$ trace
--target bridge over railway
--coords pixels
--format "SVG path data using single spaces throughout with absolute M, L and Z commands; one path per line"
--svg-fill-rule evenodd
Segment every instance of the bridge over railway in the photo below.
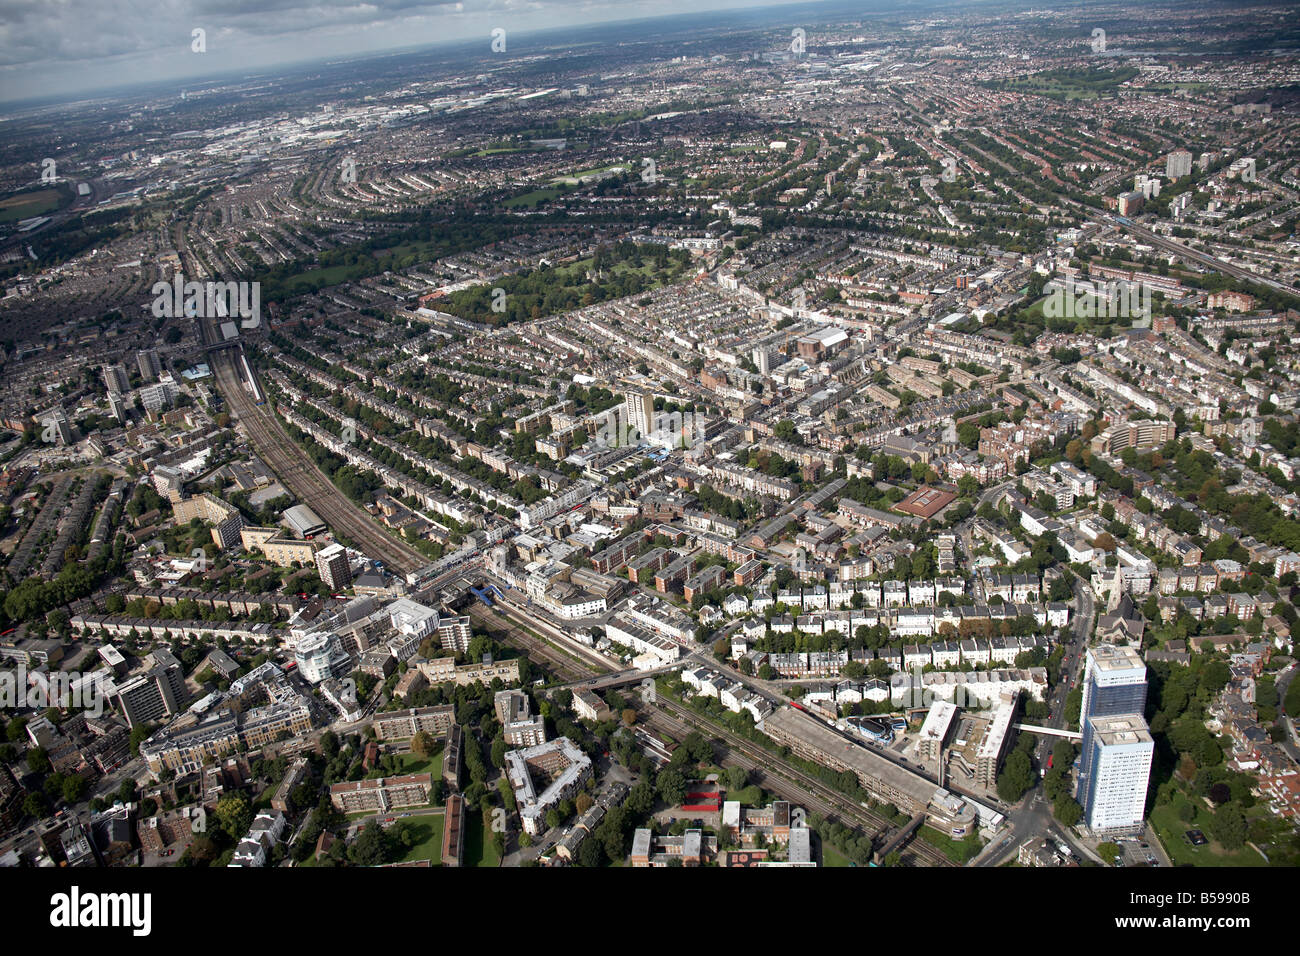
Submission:
M 559 686 L 553 689 L 567 689 L 572 690 L 583 689 L 595 692 L 633 684 L 639 685 L 645 680 L 680 669 L 691 661 L 682 659 L 667 665 L 649 670 L 640 670 L 633 668 L 591 679 L 574 681 Z
M 882 863 L 889 854 L 904 844 L 907 840 L 924 822 L 926 818 L 925 812 L 917 812 L 901 830 L 896 834 L 874 854 L 874 863 Z

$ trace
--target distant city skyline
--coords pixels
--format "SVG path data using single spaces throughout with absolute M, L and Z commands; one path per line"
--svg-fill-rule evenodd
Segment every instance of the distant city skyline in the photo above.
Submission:
M 258 70 L 333 57 L 362 56 L 482 38 L 485 53 L 490 50 L 493 30 L 505 30 L 508 53 L 510 34 L 620 21 L 792 5 L 786 0 L 464 0 L 447 4 L 422 0 L 375 0 L 361 5 L 347 0 L 179 0 L 162 7 L 147 0 L 75 0 L 55 7 L 41 0 L 0 0 L 0 102 L 64 96 L 147 82 L 197 83 L 234 70 Z M 203 30 L 204 52 L 195 52 L 195 29 Z

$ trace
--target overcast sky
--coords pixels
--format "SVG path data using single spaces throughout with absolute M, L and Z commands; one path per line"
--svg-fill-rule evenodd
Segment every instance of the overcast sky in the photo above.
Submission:
M 195 80 L 232 69 L 259 69 L 271 65 L 345 54 L 367 54 L 397 48 L 482 37 L 486 52 L 493 28 L 517 32 L 719 9 L 770 6 L 790 0 L 466 0 L 444 3 L 423 0 L 0 0 L 0 101 L 78 92 L 155 79 Z M 194 29 L 206 31 L 206 53 L 192 52 Z

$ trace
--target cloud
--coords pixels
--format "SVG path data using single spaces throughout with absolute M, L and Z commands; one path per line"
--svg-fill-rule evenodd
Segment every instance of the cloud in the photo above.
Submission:
M 493 27 L 520 32 L 608 21 L 757 5 L 751 0 L 461 0 L 447 3 L 430 0 L 0 0 L 0 101 L 59 94 L 153 80 L 175 80 L 181 84 L 219 73 L 342 55 L 365 55 L 391 49 L 484 37 L 485 47 Z M 190 50 L 194 28 L 206 30 L 206 54 Z M 762 6 L 781 0 L 759 0 Z
M 747 0 L 461 0 L 447 3 L 428 0 L 69 0 L 0 0 L 0 101 L 61 94 L 152 80 L 175 80 L 181 84 L 219 73 L 342 55 L 363 55 L 398 48 L 485 37 L 497 26 L 515 32 L 745 5 Z M 190 50 L 194 28 L 206 30 L 206 54 Z

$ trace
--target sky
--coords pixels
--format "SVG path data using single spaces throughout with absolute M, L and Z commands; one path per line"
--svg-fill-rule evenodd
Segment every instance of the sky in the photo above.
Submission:
M 368 55 L 394 49 L 481 37 L 488 53 L 494 29 L 504 29 L 508 53 L 510 31 L 524 32 L 599 22 L 776 5 L 790 0 L 462 0 L 453 3 L 424 0 L 0 0 L 0 100 L 60 96 L 155 80 L 193 81 L 234 70 L 259 70 L 270 66 L 343 55 Z M 202 29 L 202 53 L 194 31 Z

